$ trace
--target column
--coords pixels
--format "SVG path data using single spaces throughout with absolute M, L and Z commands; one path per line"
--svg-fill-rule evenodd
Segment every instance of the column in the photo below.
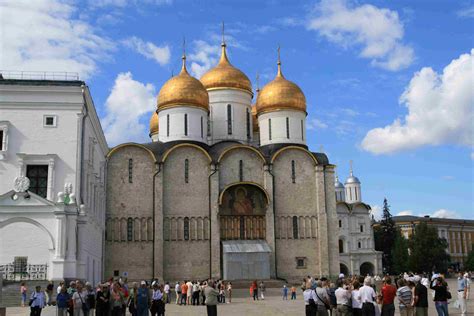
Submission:
M 67 243 L 67 247 L 66 258 L 70 261 L 76 261 L 77 256 L 76 255 L 76 246 L 77 242 L 76 238 L 77 220 L 77 215 L 73 214 L 68 214 L 66 217 L 66 225 Z
M 66 254 L 67 231 L 66 228 L 66 216 L 63 214 L 58 214 L 60 215 L 56 215 L 56 219 L 57 233 L 56 237 L 55 254 L 55 259 L 64 259 Z
M 154 256 L 152 265 L 154 261 L 154 278 L 162 279 L 165 277 L 163 268 L 164 264 L 163 259 L 163 253 L 164 249 L 163 240 L 163 178 L 164 174 L 162 168 L 163 168 L 163 164 L 156 166 L 162 170 L 154 177 L 155 185 L 155 202 L 154 209 L 155 207 L 154 237 Z
M 221 254 L 220 249 L 220 225 L 218 211 L 219 213 L 219 176 L 218 165 L 211 164 L 211 173 L 213 173 L 209 180 L 210 182 L 210 190 L 209 194 L 211 211 L 210 209 L 210 238 L 211 258 L 210 267 L 211 278 L 217 279 L 221 278 L 220 263 Z
M 272 251 L 270 255 L 270 277 L 275 278 L 277 277 L 275 268 L 276 264 L 276 258 L 275 251 L 276 247 L 275 240 L 275 215 L 273 189 L 273 177 L 270 173 L 271 169 L 271 165 L 264 165 L 264 188 L 269 196 L 268 207 L 266 213 L 265 219 L 266 225 L 266 240 L 268 244 Z

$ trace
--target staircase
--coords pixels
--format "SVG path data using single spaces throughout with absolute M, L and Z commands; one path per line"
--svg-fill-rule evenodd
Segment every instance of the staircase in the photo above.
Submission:
M 0 305 L 0 307 L 10 307 L 21 306 L 21 301 L 20 286 L 21 282 L 8 282 L 4 281 L 4 283 L 1 290 L 2 290 Z M 45 290 L 47 285 L 49 281 L 43 280 L 33 281 L 25 281 L 27 288 L 28 288 L 26 304 L 28 304 L 29 298 L 32 292 L 38 284 L 41 286 L 42 290 Z

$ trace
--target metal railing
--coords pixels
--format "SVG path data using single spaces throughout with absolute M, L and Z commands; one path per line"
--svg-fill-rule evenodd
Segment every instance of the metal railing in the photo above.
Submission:
M 76 72 L 62 72 L 40 71 L 18 71 L 0 70 L 0 73 L 4 80 L 5 79 L 30 80 L 47 80 L 70 81 L 75 81 L 79 80 L 79 74 Z
M 28 264 L 24 265 L 21 269 L 18 269 L 18 265 L 13 264 L 15 263 L 6 264 L 0 265 L 0 275 L 2 275 L 5 280 L 15 281 L 28 280 L 47 280 L 47 274 L 48 264 Z

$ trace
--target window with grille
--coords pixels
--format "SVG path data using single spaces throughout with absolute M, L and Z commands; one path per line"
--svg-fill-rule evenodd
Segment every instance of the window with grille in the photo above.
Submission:
M 184 240 L 189 240 L 189 219 L 190 218 L 186 217 L 184 219 L 184 227 L 183 231 L 184 235 Z
M 290 137 L 290 132 L 289 123 L 289 119 L 290 118 L 286 117 L 286 135 L 288 140 Z
M 306 257 L 296 257 L 296 268 L 300 269 L 302 268 L 306 268 Z
M 133 159 L 129 159 L 128 164 L 128 181 L 129 183 L 133 183 Z
M 166 123 L 167 127 L 167 137 L 171 136 L 170 135 L 170 115 L 168 114 L 166 118 L 167 120 L 167 125 Z
M 292 220 L 293 222 L 293 237 L 294 239 L 298 239 L 298 220 L 297 216 L 293 216 Z
M 232 108 L 231 104 L 228 104 L 227 107 L 227 121 L 228 135 L 232 135 Z
M 188 136 L 188 115 L 186 114 L 184 114 L 184 135 L 187 136 Z
M 243 160 L 239 160 L 239 181 L 241 181 L 242 183 L 243 179 Z
M 295 183 L 296 181 L 296 173 L 295 162 L 293 159 L 291 162 L 291 173 L 292 183 Z
M 272 140 L 272 130 L 271 119 L 268 119 L 268 124 L 269 132 L 268 130 L 269 134 L 269 140 Z
M 185 159 L 184 171 L 184 175 L 185 183 L 189 183 L 189 160 L 187 159 Z
M 30 181 L 30 186 L 28 190 L 46 199 L 47 195 L 48 171 L 48 165 L 27 165 L 27 170 L 26 175 Z
M 127 223 L 127 241 L 133 241 L 133 220 L 132 218 L 128 218 Z
M 249 141 L 251 137 L 250 120 L 250 111 L 251 110 L 247 109 L 246 116 L 246 120 L 247 134 L 247 138 Z
M 14 257 L 14 263 L 13 261 L 14 269 L 14 273 L 26 273 L 27 271 L 27 261 L 28 257 Z

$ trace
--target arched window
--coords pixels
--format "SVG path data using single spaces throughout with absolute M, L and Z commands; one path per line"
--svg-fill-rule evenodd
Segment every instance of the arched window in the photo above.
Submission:
M 241 181 L 242 183 L 243 179 L 243 160 L 239 160 L 239 181 Z
M 232 135 L 232 108 L 231 104 L 228 104 L 227 107 L 227 121 L 228 135 Z
M 359 240 L 358 244 L 358 248 L 361 248 L 361 242 Z
M 167 132 L 167 137 L 171 136 L 170 135 L 170 115 L 168 114 L 166 118 L 167 122 L 166 124 Z
M 294 239 L 298 239 L 298 220 L 297 216 L 293 216 L 292 220 L 293 222 L 293 237 Z
M 269 131 L 268 129 L 269 136 L 269 140 L 272 140 L 272 129 L 271 120 L 269 117 L 268 122 L 268 127 Z
M 184 240 L 189 240 L 189 219 L 190 218 L 186 217 L 184 219 L 184 226 L 183 230 L 184 236 Z
M 187 159 L 185 159 L 184 171 L 184 175 L 185 183 L 189 183 L 189 160 Z
M 295 162 L 293 159 L 291 162 L 291 173 L 292 183 L 296 183 L 296 173 Z
M 289 119 L 290 118 L 286 117 L 286 135 L 288 140 L 290 137 L 290 132 L 289 123 Z
M 251 139 L 251 135 L 250 120 L 250 111 L 247 107 L 246 118 L 246 123 L 247 139 L 249 140 Z
M 344 251 L 343 240 L 339 239 L 339 253 L 344 253 Z
M 186 114 L 184 114 L 184 135 L 187 136 L 188 136 L 188 115 Z
M 133 241 L 133 220 L 132 218 L 128 218 L 127 221 L 127 241 Z
M 129 159 L 128 164 L 128 182 L 131 183 L 133 182 L 133 159 Z
M 200 126 L 201 132 L 201 138 L 203 138 L 203 117 L 201 116 Z

